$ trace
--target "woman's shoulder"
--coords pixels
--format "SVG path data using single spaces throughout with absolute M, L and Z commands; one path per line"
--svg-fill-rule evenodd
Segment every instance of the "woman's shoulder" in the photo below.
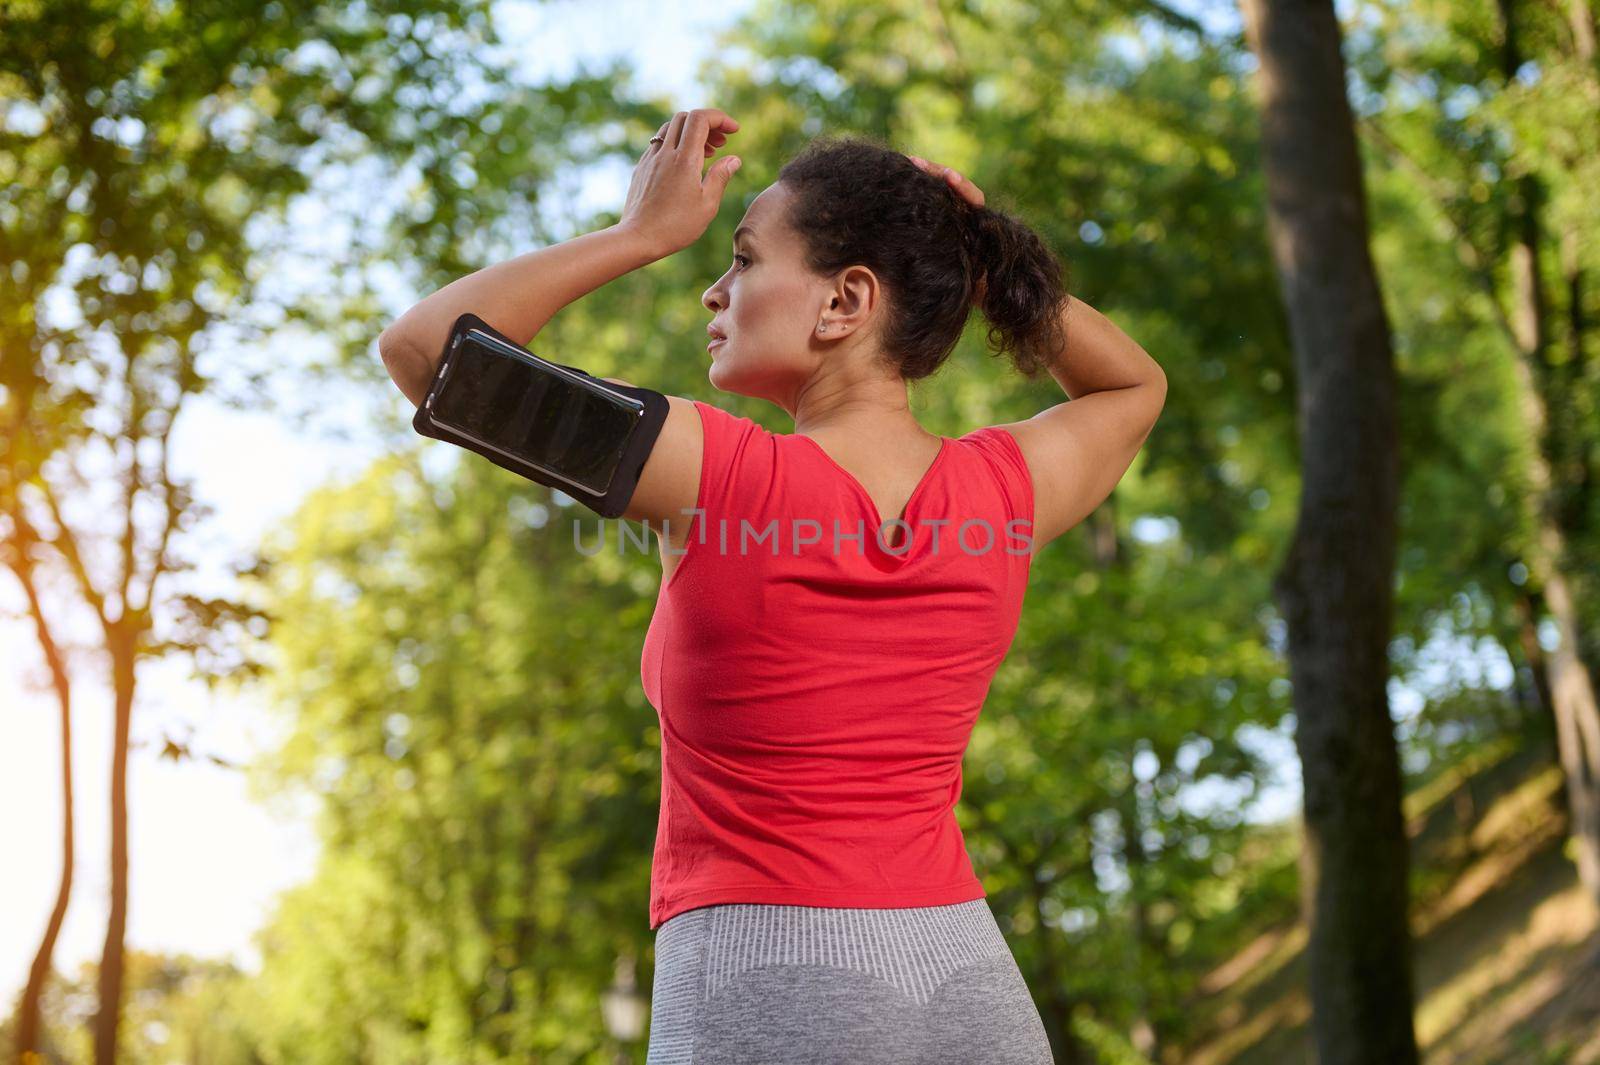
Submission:
M 954 439 L 971 454 L 977 454 L 981 469 L 987 469 L 994 482 L 999 485 L 1011 516 L 1032 523 L 1034 516 L 1034 476 L 1017 437 L 1004 425 L 988 425 L 975 428 Z
M 640 476 L 633 496 L 622 517 L 627 520 L 641 521 L 660 532 L 664 521 L 681 521 L 683 515 L 704 504 L 707 482 L 718 482 L 727 475 L 727 467 L 741 450 L 742 438 L 773 435 L 756 421 L 700 399 L 668 395 L 668 414 Z

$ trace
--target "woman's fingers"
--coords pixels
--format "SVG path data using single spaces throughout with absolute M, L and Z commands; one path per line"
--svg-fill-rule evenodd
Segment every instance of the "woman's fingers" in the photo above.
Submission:
M 667 132 L 670 125 L 670 121 L 662 125 L 652 139 L 646 144 L 643 152 L 641 158 L 648 156 L 653 152 L 660 148 L 664 147 L 664 140 L 660 141 L 656 141 L 654 137 L 665 138 Z
M 708 157 L 715 153 L 715 151 L 725 145 L 727 140 L 727 134 L 717 129 L 712 129 L 709 133 L 706 142 L 705 155 Z
M 975 184 L 953 169 L 947 169 L 946 174 L 953 187 L 969 201 L 978 206 L 983 206 L 985 202 L 984 194 Z
M 688 113 L 680 111 L 675 113 L 669 123 L 662 148 L 675 150 L 679 147 L 682 131 Z
M 932 163 L 918 156 L 907 154 L 907 158 L 930 175 L 943 178 L 950 186 L 967 200 L 977 206 L 984 206 L 986 201 L 983 193 L 976 185 L 952 168 Z
M 688 112 L 679 112 L 674 117 L 674 121 L 679 123 L 679 135 L 677 140 L 669 136 L 668 143 L 680 146 L 685 144 L 704 145 L 710 143 L 710 136 L 714 133 L 720 136 L 737 130 L 739 123 L 718 108 L 698 108 Z
M 726 144 L 728 135 L 738 130 L 738 122 L 721 110 L 712 108 L 676 112 L 658 131 L 656 136 L 663 138 L 658 144 L 664 149 L 670 148 L 675 150 L 699 136 L 704 155 L 708 157 Z M 655 147 L 654 143 L 646 149 Z
M 663 141 L 653 141 L 646 146 L 653 149 L 658 146 L 665 146 L 665 139 L 672 124 L 670 119 L 659 128 L 654 136 L 663 138 Z M 707 143 L 720 148 L 726 141 L 726 134 L 718 130 L 714 130 L 709 133 Z

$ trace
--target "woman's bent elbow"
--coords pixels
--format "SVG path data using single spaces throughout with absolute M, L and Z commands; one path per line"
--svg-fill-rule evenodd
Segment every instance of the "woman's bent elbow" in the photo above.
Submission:
M 379 336 L 378 345 L 380 357 L 393 381 L 414 405 L 420 406 L 430 374 L 430 362 L 419 351 L 400 336 L 392 334 L 392 330 L 386 330 Z

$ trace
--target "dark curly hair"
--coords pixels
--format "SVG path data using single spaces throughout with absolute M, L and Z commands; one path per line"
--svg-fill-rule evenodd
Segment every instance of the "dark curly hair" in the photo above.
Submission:
M 887 291 L 882 344 L 904 380 L 931 376 L 955 348 L 974 304 L 989 322 L 988 344 L 995 354 L 1009 354 L 1019 371 L 1031 379 L 1057 360 L 1066 346 L 1062 315 L 1067 297 L 1063 267 L 1038 235 L 1011 215 L 988 206 L 974 207 L 943 180 L 924 171 L 902 153 L 860 134 L 817 137 L 780 169 L 777 178 L 793 195 L 787 222 L 800 237 L 807 267 L 824 277 L 856 263 L 871 268 Z

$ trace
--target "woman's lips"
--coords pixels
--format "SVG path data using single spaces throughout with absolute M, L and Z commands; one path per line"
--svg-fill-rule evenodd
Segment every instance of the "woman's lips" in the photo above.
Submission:
M 707 348 L 708 352 L 726 341 L 726 337 L 715 337 L 708 342 Z

